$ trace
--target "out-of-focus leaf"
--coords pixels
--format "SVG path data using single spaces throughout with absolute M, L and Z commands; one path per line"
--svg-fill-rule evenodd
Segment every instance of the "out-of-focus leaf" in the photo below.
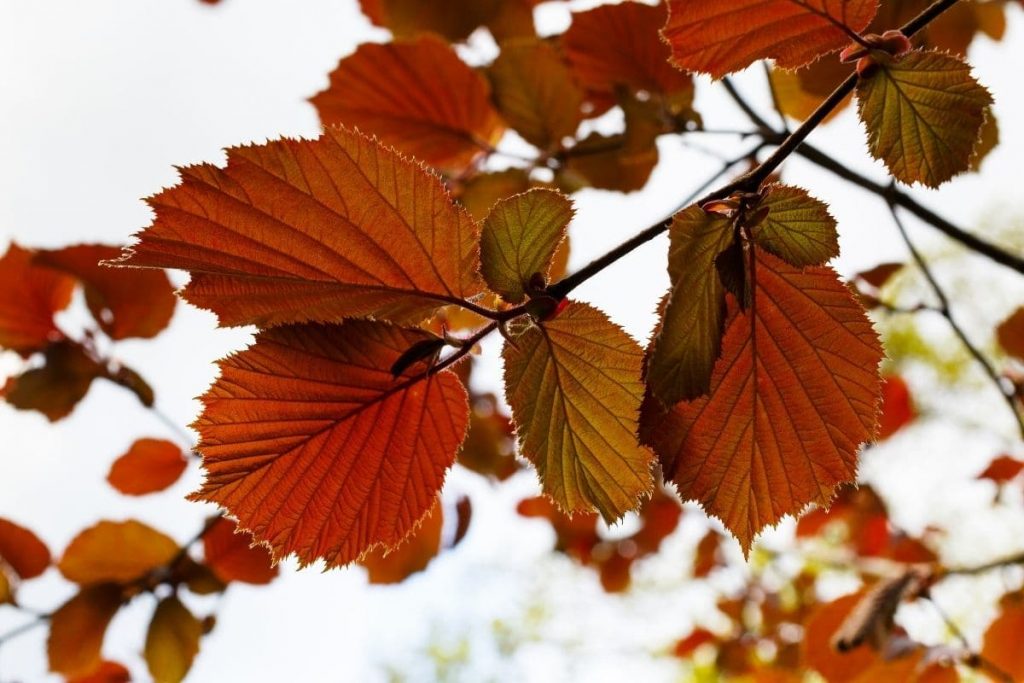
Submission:
M 149 338 L 155 336 L 167 326 L 173 314 L 176 302 L 173 286 L 164 272 L 136 269 L 118 269 L 100 265 L 101 261 L 116 259 L 121 253 L 121 247 L 86 244 L 56 250 L 39 252 L 36 257 L 36 263 L 62 271 L 78 279 L 83 285 L 87 305 L 94 318 L 106 334 L 115 340 L 133 337 Z
M 238 530 L 235 521 L 220 517 L 203 535 L 204 557 L 206 563 L 218 578 L 224 582 L 239 581 L 251 584 L 268 584 L 278 575 L 278 569 L 273 563 L 273 559 L 267 547 L 254 544 L 251 534 Z
M 439 499 L 416 528 L 395 548 L 389 552 L 377 547 L 369 552 L 359 561 L 367 570 L 370 584 L 389 584 L 400 583 L 412 575 L 425 569 L 440 550 L 444 517 Z
M 1000 612 L 985 632 L 981 651 L 981 655 L 1000 669 L 1010 675 L 1015 682 L 1024 679 L 1024 648 L 1021 648 L 1021 635 L 1024 631 L 1024 602 L 1020 594 L 1011 594 L 1003 598 L 1000 604 Z
M 999 344 L 1008 354 L 1020 359 L 1024 359 L 1024 306 L 1016 310 L 997 327 L 996 333 Z
M 160 601 L 154 613 L 147 632 L 144 654 L 148 670 L 156 683 L 178 683 L 185 678 L 199 649 L 203 628 L 201 623 L 176 596 L 172 595 Z
M 1000 455 L 992 460 L 986 468 L 978 475 L 977 479 L 988 479 L 998 484 L 1002 484 L 1011 481 L 1019 476 L 1024 469 L 1024 462 L 1008 455 Z
M 49 567 L 51 562 L 51 555 L 46 545 L 31 530 L 0 517 L 0 561 L 11 567 L 18 576 L 23 580 L 37 577 Z
M 69 544 L 58 564 L 61 573 L 69 580 L 79 584 L 86 585 L 108 582 L 125 583 L 138 579 L 154 569 L 169 564 L 179 552 L 179 546 L 172 538 L 138 521 L 131 520 L 123 522 L 102 521 L 78 534 Z
M 12 243 L 0 261 L 0 348 L 12 350 L 26 356 L 45 347 L 52 342 L 62 339 L 63 335 L 54 323 L 54 314 L 62 310 L 69 304 L 75 285 L 74 279 L 56 271 L 33 264 L 33 253 Z
M 102 661 L 97 668 L 87 674 L 73 677 L 68 679 L 68 683 L 130 683 L 131 679 L 130 673 L 126 667 L 118 662 L 108 661 Z
M 44 366 L 30 369 L 17 376 L 9 378 L 0 390 L 0 397 L 19 410 L 35 410 L 46 416 L 52 423 L 69 415 L 88 392 L 94 379 L 107 376 L 107 368 L 93 359 L 80 344 L 70 341 L 60 341 L 52 344 L 44 351 Z
M 378 137 L 385 143 L 412 157 L 443 170 L 457 172 L 465 168 L 486 149 L 497 143 L 505 128 L 491 102 L 489 86 L 485 78 L 465 64 L 451 48 L 435 37 L 424 36 L 407 42 L 387 44 L 364 43 L 351 55 L 343 59 L 331 74 L 328 88 L 310 99 L 325 125 L 341 124 Z
M 909 387 L 903 378 L 897 375 L 890 375 L 884 378 L 882 386 L 882 409 L 879 419 L 878 436 L 879 440 L 887 438 L 912 421 L 917 417 Z
M 142 495 L 162 491 L 175 483 L 187 467 L 187 460 L 179 447 L 171 442 L 160 439 L 145 438 L 136 440 L 125 454 L 119 457 L 112 465 L 107 478 L 108 482 L 120 492 L 129 495 Z
M 405 38 L 426 32 L 438 34 L 453 42 L 462 41 L 476 29 L 494 18 L 506 0 L 431 0 L 427 2 L 420 0 L 358 0 L 363 12 L 374 24 L 391 30 L 396 38 Z
M 860 673 L 880 660 L 880 655 L 863 645 L 846 652 L 839 652 L 833 646 L 833 637 L 843 623 L 860 602 L 863 594 L 855 593 L 822 605 L 813 612 L 805 623 L 805 632 L 802 644 L 802 658 L 806 666 L 814 670 L 831 683 L 844 683 L 854 680 Z
M 122 605 L 121 589 L 115 584 L 100 584 L 84 588 L 54 613 L 50 620 L 50 631 L 47 643 L 47 650 L 50 670 L 70 677 L 89 674 L 98 668 L 102 661 L 101 654 L 103 642 L 108 624 Z

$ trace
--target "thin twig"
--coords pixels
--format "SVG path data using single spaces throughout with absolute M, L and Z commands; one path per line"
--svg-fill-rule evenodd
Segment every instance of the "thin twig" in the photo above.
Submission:
M 1024 439 L 1024 418 L 1017 408 L 1015 394 L 1008 391 L 1000 375 L 993 365 L 969 338 L 953 316 L 949 299 L 941 285 L 937 281 L 929 266 L 910 238 L 909 234 L 899 215 L 894 203 L 890 202 L 889 207 L 894 222 L 911 255 L 939 302 L 938 313 L 944 317 L 954 333 L 996 387 L 1008 406 L 1017 424 L 1022 437 Z
M 1001 680 L 1005 683 L 1013 683 L 1014 677 L 996 664 L 973 649 L 965 633 L 929 593 L 925 593 L 920 597 L 933 606 L 934 610 L 950 632 L 960 643 L 966 655 L 965 663 L 975 668 L 980 668 L 984 669 L 993 676 Z

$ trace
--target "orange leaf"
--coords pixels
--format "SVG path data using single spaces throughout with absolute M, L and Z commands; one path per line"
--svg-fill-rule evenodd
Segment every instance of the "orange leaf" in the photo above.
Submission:
M 557 317 L 531 327 L 503 349 L 506 396 L 516 422 L 521 454 L 535 464 L 544 490 L 566 513 L 589 512 L 595 507 L 608 522 L 616 520 L 652 491 L 651 453 L 637 441 L 637 421 L 643 389 L 641 379 L 642 352 L 636 342 L 598 310 L 586 304 L 572 302 Z
M 44 352 L 45 363 L 42 367 L 32 368 L 15 377 L 9 378 L 0 391 L 0 397 L 15 408 L 23 410 L 36 410 L 44 415 L 51 421 L 56 421 L 69 415 L 88 392 L 94 379 L 107 376 L 107 368 L 95 361 L 79 343 L 70 341 L 60 341 L 50 345 Z
M 156 683 L 178 683 L 185 678 L 199 649 L 199 643 L 203 630 L 202 624 L 174 594 L 161 600 L 154 613 L 147 632 L 144 654 L 148 669 Z
M 119 663 L 111 661 L 102 661 L 97 668 L 87 674 L 78 676 L 68 679 L 68 683 L 130 683 L 131 679 L 130 673 L 126 667 Z
M 169 441 L 157 439 L 146 438 L 135 441 L 127 452 L 114 462 L 107 477 L 109 483 L 122 493 L 130 495 L 142 495 L 164 490 L 176 482 L 187 466 L 187 462 L 180 448 Z
M 182 170 L 183 182 L 149 200 L 158 217 L 118 265 L 185 269 L 194 275 L 182 295 L 193 304 L 216 312 L 224 325 L 262 325 L 369 316 L 404 321 L 420 321 L 440 306 L 476 295 L 482 289 L 475 268 L 479 227 L 465 211 L 454 205 L 442 183 L 419 166 L 359 134 L 335 127 L 312 141 L 284 140 L 228 150 L 228 167 L 196 166 Z
M 574 136 L 582 117 L 581 109 L 583 94 L 556 49 L 546 42 L 536 39 L 519 39 L 501 45 L 501 52 L 488 71 L 498 109 L 508 124 L 528 142 L 542 150 L 557 149 L 564 138 Z
M 152 570 L 170 563 L 179 552 L 179 546 L 173 539 L 140 522 L 131 520 L 123 522 L 102 521 L 80 533 L 71 541 L 57 567 L 68 580 L 84 585 L 107 582 L 124 583 L 140 578 Z
M 672 408 L 651 431 L 666 477 L 674 481 L 683 499 L 697 499 L 709 514 L 718 516 L 748 550 L 757 532 L 788 514 L 797 514 L 810 502 L 828 503 L 838 484 L 855 479 L 858 446 L 874 436 L 880 385 L 876 369 L 882 358 L 881 346 L 863 310 L 829 268 L 813 267 L 800 270 L 758 249 L 752 262 L 753 303 L 746 313 L 734 311 L 722 341 L 722 354 L 712 375 L 710 395 Z
M 714 633 L 702 628 L 697 628 L 690 635 L 678 641 L 673 649 L 673 654 L 678 657 L 683 658 L 689 658 L 695 650 L 705 644 L 717 642 L 718 638 Z
M 480 270 L 489 287 L 509 303 L 520 303 L 526 296 L 531 277 L 539 273 L 546 281 L 554 252 L 563 239 L 574 212 L 572 202 L 559 192 L 542 189 L 535 189 L 497 202 L 484 222 L 481 237 Z
M 862 592 L 843 597 L 818 607 L 806 621 L 804 638 L 802 644 L 802 658 L 806 665 L 815 670 L 830 683 L 843 683 L 854 680 L 861 672 L 882 659 L 878 654 L 863 644 L 847 652 L 840 652 L 833 647 L 832 639 L 850 614 L 857 606 L 863 596 Z
M 695 2 L 691 0 L 668 0 L 669 16 L 662 33 L 672 50 L 672 63 L 683 70 L 707 73 L 717 78 L 742 69 L 761 59 L 772 58 L 783 68 L 797 68 L 813 61 L 821 55 L 840 49 L 851 41 L 839 24 L 857 32 L 864 30 L 875 16 L 878 0 L 719 0 L 715 2 Z
M 370 551 L 359 561 L 367 570 L 370 584 L 389 584 L 400 583 L 410 576 L 425 569 L 430 562 L 440 551 L 444 517 L 439 501 L 433 505 L 416 530 L 391 552 L 376 548 Z
M 101 261 L 116 259 L 121 252 L 121 247 L 99 245 L 77 245 L 58 250 L 38 252 L 36 263 L 65 272 L 81 281 L 84 287 L 86 302 L 92 315 L 107 335 L 116 340 L 132 337 L 150 338 L 155 336 L 167 326 L 173 314 L 176 302 L 172 285 L 165 273 L 145 270 L 120 270 L 100 265 Z
M 108 624 L 122 604 L 121 588 L 112 584 L 100 584 L 84 588 L 54 613 L 50 621 L 50 631 L 47 643 L 47 651 L 51 670 L 69 677 L 90 674 L 100 666 L 102 646 Z
M 255 545 L 250 534 L 238 531 L 235 522 L 222 517 L 203 535 L 204 555 L 206 564 L 222 582 L 239 581 L 252 584 L 268 584 L 278 575 L 278 571 L 267 548 Z
M 773 68 L 770 73 L 771 82 L 781 110 L 785 115 L 801 121 L 809 117 L 832 91 L 854 71 L 852 65 L 843 63 L 835 59 L 820 59 L 795 72 L 779 68 Z M 825 119 L 823 123 L 830 121 L 850 103 L 852 97 L 848 95 Z
M 0 261 L 0 348 L 12 350 L 26 356 L 45 347 L 52 341 L 60 339 L 63 335 L 54 324 L 54 314 L 69 305 L 75 284 L 74 279 L 48 269 L 33 265 L 33 253 L 12 243 Z
M 1019 596 L 1009 595 L 1001 601 L 1001 612 L 985 631 L 981 656 L 1011 676 L 1014 681 L 1024 680 L 1024 648 L 1021 648 L 1021 635 L 1024 631 L 1024 603 Z
M 473 397 L 471 417 L 466 439 L 458 456 L 459 464 L 476 473 L 503 481 L 513 475 L 521 468 L 515 456 L 514 430 L 511 419 L 498 405 L 497 397 L 492 394 Z
M 382 44 L 364 43 L 351 55 L 343 59 L 331 74 L 328 89 L 310 98 L 325 125 L 342 124 L 377 136 L 386 144 L 442 170 L 460 171 L 500 139 L 505 127 L 491 103 L 489 87 L 485 78 L 462 61 L 452 48 L 436 37 L 425 36 L 406 42 Z
M 491 20 L 497 13 L 504 0 L 432 0 L 428 3 L 421 0 L 358 0 L 363 13 L 376 25 L 388 28 L 396 37 L 403 38 L 425 32 L 436 33 L 454 42 L 464 40 L 477 28 Z
M 45 544 L 31 531 L 4 518 L 0 518 L 0 562 L 8 564 L 21 579 L 29 579 L 39 576 L 48 568 L 51 562 L 51 555 Z
M 642 91 L 652 95 L 663 96 L 670 112 L 676 113 L 689 108 L 693 97 L 693 79 L 668 64 L 669 48 L 658 38 L 658 31 L 665 22 L 666 12 L 664 5 L 652 6 L 635 2 L 624 2 L 620 4 L 600 6 L 588 11 L 573 14 L 572 23 L 562 37 L 562 45 L 578 80 L 590 91 L 610 97 L 616 94 L 617 88 L 625 86 L 634 92 Z
M 974 79 L 966 62 L 947 54 L 915 50 L 878 67 L 870 76 L 861 78 L 857 86 L 858 113 L 867 130 L 869 150 L 874 157 L 883 161 L 894 178 L 906 184 L 920 183 L 933 189 L 959 173 L 969 170 L 988 108 L 992 103 L 991 94 Z
M 393 548 L 412 531 L 430 509 L 467 430 L 468 414 L 466 393 L 456 375 L 446 370 L 423 379 L 423 363 L 416 364 L 395 379 L 389 368 L 409 347 L 428 336 L 427 332 L 397 328 L 380 322 L 350 321 L 335 326 L 307 325 L 278 328 L 261 333 L 252 347 L 221 362 L 221 377 L 203 398 L 205 410 L 197 422 L 208 480 L 192 498 L 221 504 L 238 518 L 240 527 L 251 530 L 256 540 L 269 542 L 278 558 L 294 552 L 304 565 L 322 557 L 330 567 L 350 563 L 374 546 Z

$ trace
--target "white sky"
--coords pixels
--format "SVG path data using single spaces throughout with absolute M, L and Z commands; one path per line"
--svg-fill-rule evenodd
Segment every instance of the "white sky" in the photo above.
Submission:
M 387 36 L 367 25 L 354 0 L 227 0 L 213 9 L 193 0 L 2 0 L 0 18 L 0 251 L 9 238 L 27 246 L 52 247 L 83 241 L 122 243 L 151 220 L 142 198 L 176 182 L 174 165 L 223 160 L 222 147 L 286 135 L 317 135 L 319 121 L 306 99 L 326 85 L 326 75 L 359 41 Z M 478 671 L 502 680 L 617 680 L 626 665 L 644 680 L 665 680 L 677 672 L 670 662 L 646 660 L 643 653 L 666 645 L 711 611 L 707 596 L 680 583 L 686 543 L 677 538 L 668 543 L 665 562 L 645 569 L 640 581 L 650 589 L 628 600 L 601 599 L 594 577 L 559 560 L 543 561 L 549 538 L 543 528 L 509 514 L 516 500 L 534 489 L 528 477 L 495 495 L 475 477 L 453 475 L 448 493 L 474 492 L 477 505 L 466 543 L 433 564 L 430 572 L 396 588 L 366 589 L 361 571 L 286 571 L 271 587 L 232 587 L 218 609 L 218 627 L 204 642 L 190 681 L 366 681 L 384 679 L 383 663 L 392 663 L 418 681 L 430 675 L 411 668 L 426 638 L 447 644 L 468 637 Z M 140 518 L 184 541 L 192 536 L 209 510 L 180 499 L 199 482 L 195 472 L 167 493 L 135 500 L 115 495 L 103 480 L 110 462 L 138 436 L 171 436 L 165 427 L 116 387 L 98 383 L 74 415 L 55 426 L 0 404 L 0 515 L 30 525 L 59 553 L 70 538 L 97 519 Z M 986 163 L 984 176 L 960 179 L 938 193 L 921 192 L 922 200 L 968 228 L 1008 207 L 1018 210 L 1024 103 L 1017 65 L 1024 64 L 1021 12 L 1013 10 L 1008 35 L 999 50 L 982 38 L 971 56 L 978 76 L 995 94 L 1003 142 Z M 118 344 L 117 355 L 141 370 L 156 388 L 159 407 L 181 425 L 192 421 L 198 406 L 194 400 L 215 376 L 211 361 L 245 344 L 247 331 L 215 329 L 212 315 L 180 305 L 172 328 L 157 340 Z M 627 196 L 589 191 L 577 194 L 571 267 L 581 265 L 659 218 L 715 169 L 715 161 L 666 139 L 662 162 L 645 192 Z M 829 202 L 840 223 L 843 252 L 837 264 L 845 273 L 905 255 L 883 204 L 796 160 L 787 165 L 786 178 Z M 579 289 L 575 296 L 594 302 L 642 341 L 653 323 L 653 306 L 668 282 L 664 270 L 666 240 L 657 238 Z M 857 169 L 882 177 L 879 167 L 867 158 L 858 124 L 849 111 L 811 139 Z M 105 653 L 136 666 L 153 600 L 143 597 L 116 619 Z M 0 680 L 44 681 L 43 629 L 0 650 Z M 708 81 L 700 82 L 698 108 L 715 127 L 746 127 L 746 121 Z M 71 593 L 54 571 L 20 596 L 26 605 L 51 610 Z M 495 620 L 507 620 L 512 631 L 548 641 L 521 643 L 514 654 L 502 655 L 493 638 Z M 971 449 L 967 470 L 991 454 L 992 442 L 960 443 L 953 434 L 945 443 L 950 449 Z M 543 6 L 539 13 L 545 31 L 560 30 L 568 21 L 562 6 Z M 768 112 L 759 69 L 738 78 Z M 732 140 L 709 136 L 697 142 L 727 156 L 739 149 Z M 523 611 L 544 604 L 558 617 L 542 627 Z M 0 633 L 26 618 L 0 606 Z M 496 348 L 490 343 L 482 372 L 497 379 Z M 14 370 L 16 359 L 0 354 L 0 373 Z M 699 522 L 681 534 L 692 541 Z

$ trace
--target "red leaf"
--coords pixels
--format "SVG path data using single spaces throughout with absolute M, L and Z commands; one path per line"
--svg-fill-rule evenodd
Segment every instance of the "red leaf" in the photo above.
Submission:
M 54 613 L 50 621 L 50 631 L 47 643 L 47 651 L 51 670 L 69 676 L 90 674 L 101 665 L 101 651 L 108 624 L 122 605 L 121 588 L 112 584 L 100 584 L 84 588 Z
M 714 369 L 710 395 L 672 408 L 658 424 L 656 415 L 648 415 L 646 421 L 654 424 L 650 433 L 666 474 L 676 485 L 683 499 L 696 499 L 734 533 L 746 551 L 757 532 L 788 514 L 797 514 L 810 502 L 828 503 L 838 484 L 855 479 L 858 448 L 873 437 L 880 389 L 877 368 L 883 354 L 877 338 L 862 309 L 830 269 L 818 267 L 799 269 L 757 249 L 750 277 L 755 284 L 753 303 L 745 314 L 734 309 L 722 343 L 722 355 Z
M 491 103 L 488 81 L 462 61 L 452 48 L 434 36 L 425 36 L 411 41 L 387 44 L 364 43 L 351 55 L 343 59 L 331 74 L 329 88 L 310 98 L 325 125 L 342 124 L 379 137 L 383 142 L 433 166 L 452 171 L 462 170 L 500 138 L 504 127 Z
M 145 438 L 135 441 L 127 452 L 114 462 L 107 477 L 109 483 L 122 493 L 129 495 L 142 495 L 164 490 L 176 482 L 187 466 L 187 462 L 180 448 L 167 440 Z
M 0 391 L 0 397 L 16 408 L 23 410 L 35 410 L 43 414 L 51 421 L 56 421 L 69 415 L 88 392 L 94 379 L 108 376 L 106 367 L 94 360 L 82 345 L 68 340 L 52 343 L 45 351 L 45 363 L 42 367 L 32 368 L 17 376 L 9 378 Z
M 441 504 L 437 501 L 416 529 L 393 551 L 387 552 L 380 548 L 376 548 L 366 554 L 359 562 L 367 569 L 370 584 L 393 584 L 402 582 L 410 576 L 425 569 L 430 562 L 440 552 L 444 517 Z
M 1024 679 L 1024 648 L 1021 648 L 1021 635 L 1024 631 L 1024 603 L 1019 596 L 1009 595 L 1000 602 L 1001 611 L 985 632 L 981 655 L 1000 669 L 1010 675 L 1015 682 Z
M 49 269 L 33 265 L 31 252 L 12 243 L 0 261 L 0 347 L 26 355 L 44 348 L 51 342 L 64 337 L 53 322 L 54 313 L 64 309 L 69 304 L 75 283 L 73 279 Z
M 815 670 L 831 683 L 844 683 L 858 677 L 859 673 L 881 659 L 877 653 L 863 645 L 846 652 L 841 653 L 834 648 L 832 642 L 834 636 L 850 614 L 857 606 L 863 596 L 863 592 L 843 597 L 818 607 L 805 623 L 805 635 L 802 644 L 803 659 L 807 666 Z
M 864 30 L 875 16 L 878 0 L 717 0 L 713 2 L 699 2 L 692 0 L 669 0 L 669 18 L 662 34 L 672 49 L 672 62 L 683 70 L 707 73 L 717 78 L 746 67 L 759 59 L 771 58 L 784 68 L 800 67 L 827 53 L 840 49 L 850 42 L 849 35 L 835 24 L 841 24 L 856 32 Z
M 1024 462 L 1007 455 L 1002 455 L 992 460 L 983 472 L 978 475 L 977 479 L 988 479 L 1000 484 L 1013 480 L 1024 470 Z
M 21 579 L 30 579 L 42 574 L 51 563 L 51 555 L 45 544 L 30 530 L 0 517 L 0 560 L 10 566 Z
M 126 667 L 119 663 L 111 661 L 102 661 L 98 667 L 88 674 L 68 679 L 68 683 L 128 683 L 132 680 L 130 673 Z
M 83 283 L 86 302 L 93 316 L 107 335 L 116 340 L 132 337 L 150 338 L 155 336 L 167 326 L 173 314 L 176 302 L 172 285 L 165 273 L 146 270 L 117 269 L 100 265 L 101 261 L 116 259 L 122 251 L 120 247 L 100 245 L 77 245 L 54 251 L 42 251 L 36 257 L 36 263 L 68 273 Z
M 882 411 L 879 419 L 878 440 L 887 438 L 916 418 L 916 414 L 908 385 L 900 376 L 892 375 L 883 379 L 882 386 Z
M 468 213 L 454 205 L 442 183 L 419 166 L 359 134 L 335 127 L 312 141 L 284 140 L 229 150 L 227 168 L 204 165 L 182 169 L 183 183 L 149 199 L 158 216 L 118 265 L 185 269 L 193 275 L 182 295 L 195 305 L 215 311 L 225 325 L 257 324 L 261 326 L 313 320 L 333 321 L 343 317 L 372 317 L 418 322 L 440 306 L 479 294 L 482 285 L 476 273 L 479 229 Z
M 278 575 L 278 571 L 267 548 L 254 545 L 251 535 L 245 532 L 238 532 L 236 522 L 222 517 L 203 535 L 204 554 L 205 562 L 219 579 L 224 582 L 239 581 L 252 584 L 268 584 Z
M 468 412 L 466 393 L 457 377 L 447 370 L 422 378 L 423 364 L 417 364 L 397 379 L 390 374 L 391 365 L 408 347 L 427 336 L 427 332 L 397 328 L 380 322 L 350 321 L 335 326 L 306 325 L 277 328 L 260 333 L 252 347 L 221 362 L 221 377 L 203 398 L 205 410 L 195 425 L 201 435 L 200 448 L 209 477 L 193 499 L 214 502 L 226 507 L 257 540 L 269 542 L 278 558 L 294 552 L 305 565 L 321 557 L 330 567 L 353 562 L 374 546 L 393 548 L 413 530 L 431 507 L 467 430 Z

